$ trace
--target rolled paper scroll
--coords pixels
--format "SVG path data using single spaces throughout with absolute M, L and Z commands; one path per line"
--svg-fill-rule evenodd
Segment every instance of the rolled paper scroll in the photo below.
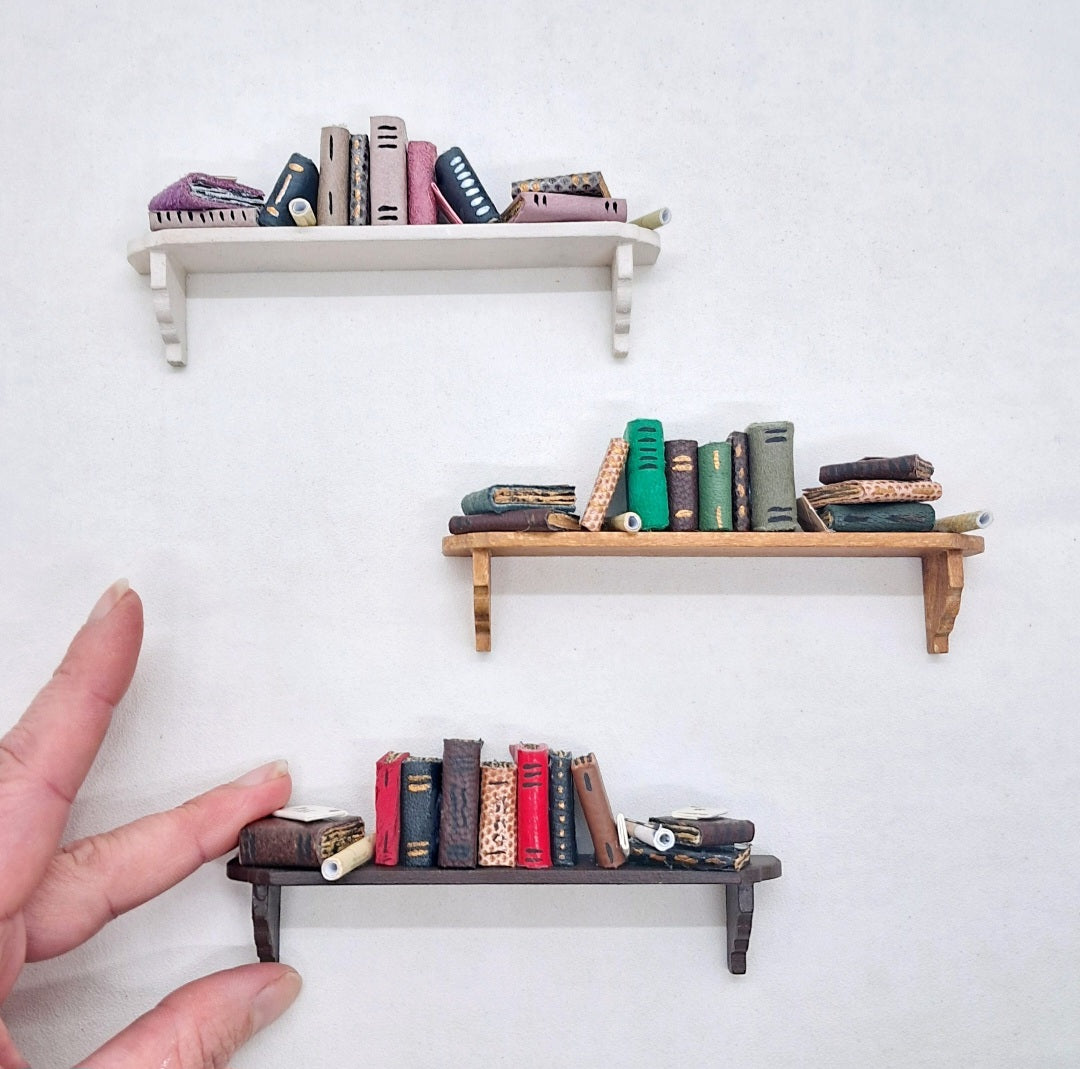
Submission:
M 616 818 L 620 844 L 626 854 L 630 853 L 630 845 L 629 841 L 631 836 L 639 841 L 647 844 L 657 850 L 664 851 L 672 849 L 676 842 L 674 834 L 670 829 L 632 820 L 619 813 Z
M 303 198 L 295 198 L 288 203 L 289 211 L 296 225 L 303 227 L 317 225 L 317 217 L 311 206 L 310 202 Z
M 990 525 L 994 519 L 991 512 L 984 510 L 967 513 L 942 517 L 935 522 L 932 530 L 941 532 L 962 533 L 969 531 L 982 529 Z
M 374 855 L 374 836 L 368 834 L 361 839 L 323 861 L 321 867 L 321 875 L 328 881 L 338 880 L 346 874 L 368 862 Z
M 632 533 L 636 534 L 642 530 L 642 521 L 637 512 L 629 511 L 617 515 L 610 518 L 606 521 L 605 526 L 610 529 L 627 533 Z
M 650 229 L 657 229 L 668 224 L 671 220 L 671 212 L 669 208 L 664 207 L 635 219 L 631 221 L 631 224 Z

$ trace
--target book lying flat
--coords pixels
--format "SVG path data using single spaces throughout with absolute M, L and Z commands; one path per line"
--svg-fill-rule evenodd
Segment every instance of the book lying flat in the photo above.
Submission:
M 515 181 L 511 185 L 511 198 L 523 193 L 557 193 L 591 197 L 610 197 L 610 192 L 601 172 L 593 171 Z
M 936 514 L 932 505 L 920 502 L 896 502 L 869 504 L 834 504 L 821 507 L 820 516 L 827 529 L 839 532 L 925 532 L 934 529 Z
M 753 821 L 723 817 L 696 819 L 668 815 L 649 818 L 651 823 L 659 824 L 669 829 L 675 835 L 676 845 L 697 848 L 729 847 L 735 844 L 749 843 L 754 839 L 755 829 Z
M 661 867 L 671 869 L 699 869 L 729 871 L 740 871 L 749 863 L 751 855 L 750 846 L 695 850 L 677 847 L 667 852 L 659 851 L 646 844 L 631 839 L 627 859 L 629 864 Z
M 585 222 L 601 221 L 625 222 L 627 218 L 626 201 L 609 198 L 584 197 L 573 194 L 541 193 L 524 193 L 517 196 L 501 215 L 500 221 L 504 223 Z
M 929 479 L 934 474 L 934 465 L 916 454 L 894 457 L 865 457 L 857 461 L 821 466 L 819 473 L 820 483 L 828 484 L 858 479 L 888 479 L 909 481 Z
M 448 523 L 450 534 L 462 534 L 505 531 L 512 532 L 545 531 L 579 531 L 582 525 L 576 515 L 551 510 L 544 507 L 518 509 L 499 513 L 479 513 L 466 516 L 452 516 Z
M 934 501 L 941 497 L 943 489 L 939 483 L 929 480 L 909 481 L 878 479 L 844 481 L 823 486 L 807 488 L 802 492 L 810 504 L 817 509 L 830 504 L 881 503 L 909 501 Z
M 251 823 L 241 830 L 239 838 L 239 858 L 242 865 L 266 867 L 285 867 L 319 869 L 323 861 L 363 838 L 365 833 L 364 820 L 356 815 L 305 822 L 274 816 L 270 816 Z
M 461 500 L 461 510 L 466 515 L 504 511 L 542 506 L 554 511 L 573 512 L 576 504 L 575 486 L 563 484 L 539 485 L 507 484 L 495 484 L 486 488 L 469 493 Z

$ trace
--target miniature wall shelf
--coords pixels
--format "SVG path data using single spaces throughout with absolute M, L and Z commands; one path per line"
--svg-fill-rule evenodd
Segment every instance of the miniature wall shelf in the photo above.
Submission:
M 616 356 L 626 356 L 628 349 L 634 264 L 654 264 L 660 253 L 660 237 L 655 231 L 627 223 L 576 223 L 273 228 L 249 227 L 174 229 L 149 232 L 129 242 L 127 260 L 140 274 L 148 275 L 156 314 L 165 345 L 166 360 L 175 367 L 186 364 L 186 279 L 193 273 L 330 272 L 586 267 L 610 266 L 611 275 L 613 351 Z
M 950 635 L 959 609 L 964 582 L 963 557 L 983 553 L 984 541 L 981 536 L 941 533 L 854 534 L 827 532 L 729 532 L 643 533 L 599 532 L 488 533 L 444 536 L 442 547 L 444 556 L 472 556 L 475 642 L 477 651 L 490 652 L 491 556 L 842 557 L 921 557 L 927 652 L 948 653 Z
M 317 870 L 263 868 L 241 865 L 236 857 L 228 862 L 227 875 L 232 879 L 252 884 L 252 915 L 255 943 L 260 961 L 279 961 L 281 890 L 282 886 L 488 885 L 624 885 L 719 884 L 725 887 L 728 967 L 733 974 L 744 974 L 753 916 L 755 883 L 781 877 L 781 863 L 774 855 L 758 854 L 740 871 L 673 870 L 631 866 L 609 869 L 596 867 L 592 855 L 581 856 L 576 867 L 556 867 L 544 869 L 496 868 L 455 869 L 390 867 L 367 865 L 351 872 L 335 883 L 327 883 Z

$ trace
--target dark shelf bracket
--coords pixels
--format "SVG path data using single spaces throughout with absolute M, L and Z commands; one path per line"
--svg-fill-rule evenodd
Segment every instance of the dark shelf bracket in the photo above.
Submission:
M 260 962 L 280 962 L 280 919 L 281 889 L 280 885 L 252 884 L 252 916 L 256 948 Z

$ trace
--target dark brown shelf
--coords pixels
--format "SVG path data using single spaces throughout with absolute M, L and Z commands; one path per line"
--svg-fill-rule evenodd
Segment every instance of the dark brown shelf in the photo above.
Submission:
M 592 855 L 583 855 L 576 866 L 543 869 L 497 868 L 455 869 L 364 866 L 330 884 L 315 870 L 242 866 L 236 857 L 227 862 L 228 878 L 252 884 L 252 915 L 257 953 L 261 961 L 280 961 L 280 903 L 282 886 L 335 886 L 446 885 L 637 885 L 716 884 L 725 887 L 727 923 L 728 963 L 731 973 L 744 974 L 754 906 L 754 884 L 781 876 L 781 862 L 772 855 L 756 854 L 740 872 L 622 866 L 616 870 L 596 867 Z

